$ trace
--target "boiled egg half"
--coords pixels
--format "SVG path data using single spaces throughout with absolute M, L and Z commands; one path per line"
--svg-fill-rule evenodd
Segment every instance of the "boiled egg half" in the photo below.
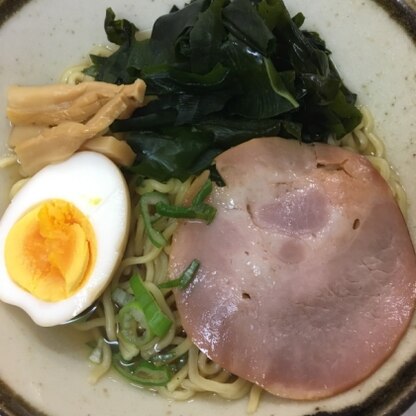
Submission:
M 47 166 L 31 178 L 12 200 L 0 221 L 0 300 L 24 309 L 39 326 L 51 326 L 64 323 L 81 313 L 97 299 L 108 284 L 123 255 L 127 241 L 130 213 L 129 194 L 125 180 L 118 168 L 103 155 L 92 152 L 80 152 L 63 162 Z

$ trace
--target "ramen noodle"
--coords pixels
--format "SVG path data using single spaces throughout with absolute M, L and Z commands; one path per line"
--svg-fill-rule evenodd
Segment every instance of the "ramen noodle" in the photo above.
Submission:
M 233 375 L 213 362 L 191 342 L 183 330 L 176 307 L 174 296 L 171 289 L 161 289 L 157 286 L 168 280 L 168 268 L 171 239 L 178 225 L 178 220 L 170 218 L 161 218 L 152 226 L 162 234 L 169 244 L 162 248 L 155 247 L 147 235 L 143 218 L 139 213 L 139 201 L 141 196 L 147 193 L 156 191 L 166 196 L 173 205 L 183 205 L 188 194 L 194 194 L 195 190 L 208 175 L 206 171 L 199 177 L 192 177 L 183 182 L 177 179 L 171 179 L 164 183 L 151 179 L 145 179 L 138 183 L 138 177 L 132 176 L 128 178 L 132 204 L 132 215 L 128 243 L 124 256 L 111 283 L 97 302 L 96 310 L 84 322 L 71 324 L 78 330 L 89 332 L 94 343 L 90 359 L 95 364 L 90 376 L 90 382 L 95 383 L 110 370 L 112 363 L 112 344 L 118 344 L 120 350 L 127 348 L 118 335 L 117 313 L 119 308 L 112 297 L 116 290 L 129 291 L 129 279 L 134 273 L 142 276 L 146 288 L 153 296 L 161 309 L 174 323 L 162 340 L 156 337 L 142 348 L 138 354 L 147 361 L 157 353 L 167 351 L 175 357 L 182 357 L 183 364 L 164 387 L 152 387 L 165 397 L 176 400 L 187 400 L 200 392 L 208 392 L 216 394 L 226 399 L 238 399 L 248 395 L 247 409 L 250 414 L 257 409 L 262 392 L 260 387 Z M 400 183 L 398 176 L 387 160 L 384 144 L 374 131 L 374 122 L 369 110 L 362 106 L 362 121 L 353 131 L 338 141 L 331 139 L 330 144 L 343 147 L 366 156 L 387 182 L 404 216 L 406 216 L 406 195 Z M 64 83 L 74 84 L 93 80 L 82 72 L 90 63 L 68 68 L 61 78 Z M 15 156 L 7 156 L 0 160 L 0 168 L 4 169 L 18 163 Z M 23 187 L 27 179 L 20 179 L 10 190 L 10 199 Z M 99 47 L 92 52 L 96 55 L 109 56 L 114 50 L 106 47 Z

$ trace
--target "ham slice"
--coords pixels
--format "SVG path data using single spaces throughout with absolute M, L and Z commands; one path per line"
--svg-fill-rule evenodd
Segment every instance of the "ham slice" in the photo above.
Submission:
M 333 146 L 320 144 L 310 145 L 278 138 L 261 138 L 252 140 L 222 153 L 216 160 L 216 167 L 227 185 L 222 188 L 216 187 L 208 202 L 216 207 L 219 212 L 211 225 L 185 220 L 175 234 L 170 259 L 170 277 L 177 277 L 194 258 L 199 259 L 201 266 L 195 279 L 185 291 L 177 290 L 175 296 L 184 328 L 196 345 L 214 361 L 233 373 L 259 385 L 273 394 L 292 399 L 308 400 L 325 398 L 347 390 L 369 376 L 391 355 L 407 328 L 415 306 L 416 284 L 416 262 L 414 249 L 404 220 L 387 184 L 364 157 Z

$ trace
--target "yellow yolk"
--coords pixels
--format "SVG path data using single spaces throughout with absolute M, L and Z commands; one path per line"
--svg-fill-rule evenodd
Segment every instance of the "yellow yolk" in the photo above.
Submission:
M 68 298 L 80 288 L 86 281 L 94 265 L 96 254 L 96 243 L 94 231 L 89 221 L 80 210 L 70 203 L 62 200 L 50 200 L 33 208 L 15 223 L 8 234 L 5 245 L 6 268 L 13 281 L 39 299 L 47 301 L 58 301 Z

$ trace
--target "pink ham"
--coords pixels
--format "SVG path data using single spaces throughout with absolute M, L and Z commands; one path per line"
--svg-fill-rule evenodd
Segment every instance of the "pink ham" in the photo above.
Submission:
M 186 290 L 175 293 L 184 328 L 196 345 L 214 361 L 235 374 L 260 385 L 271 393 L 288 398 L 305 400 L 329 397 L 355 385 L 370 375 L 390 356 L 407 328 L 415 305 L 416 285 L 416 261 L 414 251 L 404 219 L 385 182 L 365 158 L 333 146 L 318 144 L 312 145 L 276 138 L 253 139 L 227 151 L 216 159 L 217 168 L 227 187 L 214 189 L 209 201 L 219 211 L 212 225 L 189 221 L 182 224 L 175 236 L 171 252 L 170 277 L 177 277 L 195 257 L 202 262 L 196 278 Z

